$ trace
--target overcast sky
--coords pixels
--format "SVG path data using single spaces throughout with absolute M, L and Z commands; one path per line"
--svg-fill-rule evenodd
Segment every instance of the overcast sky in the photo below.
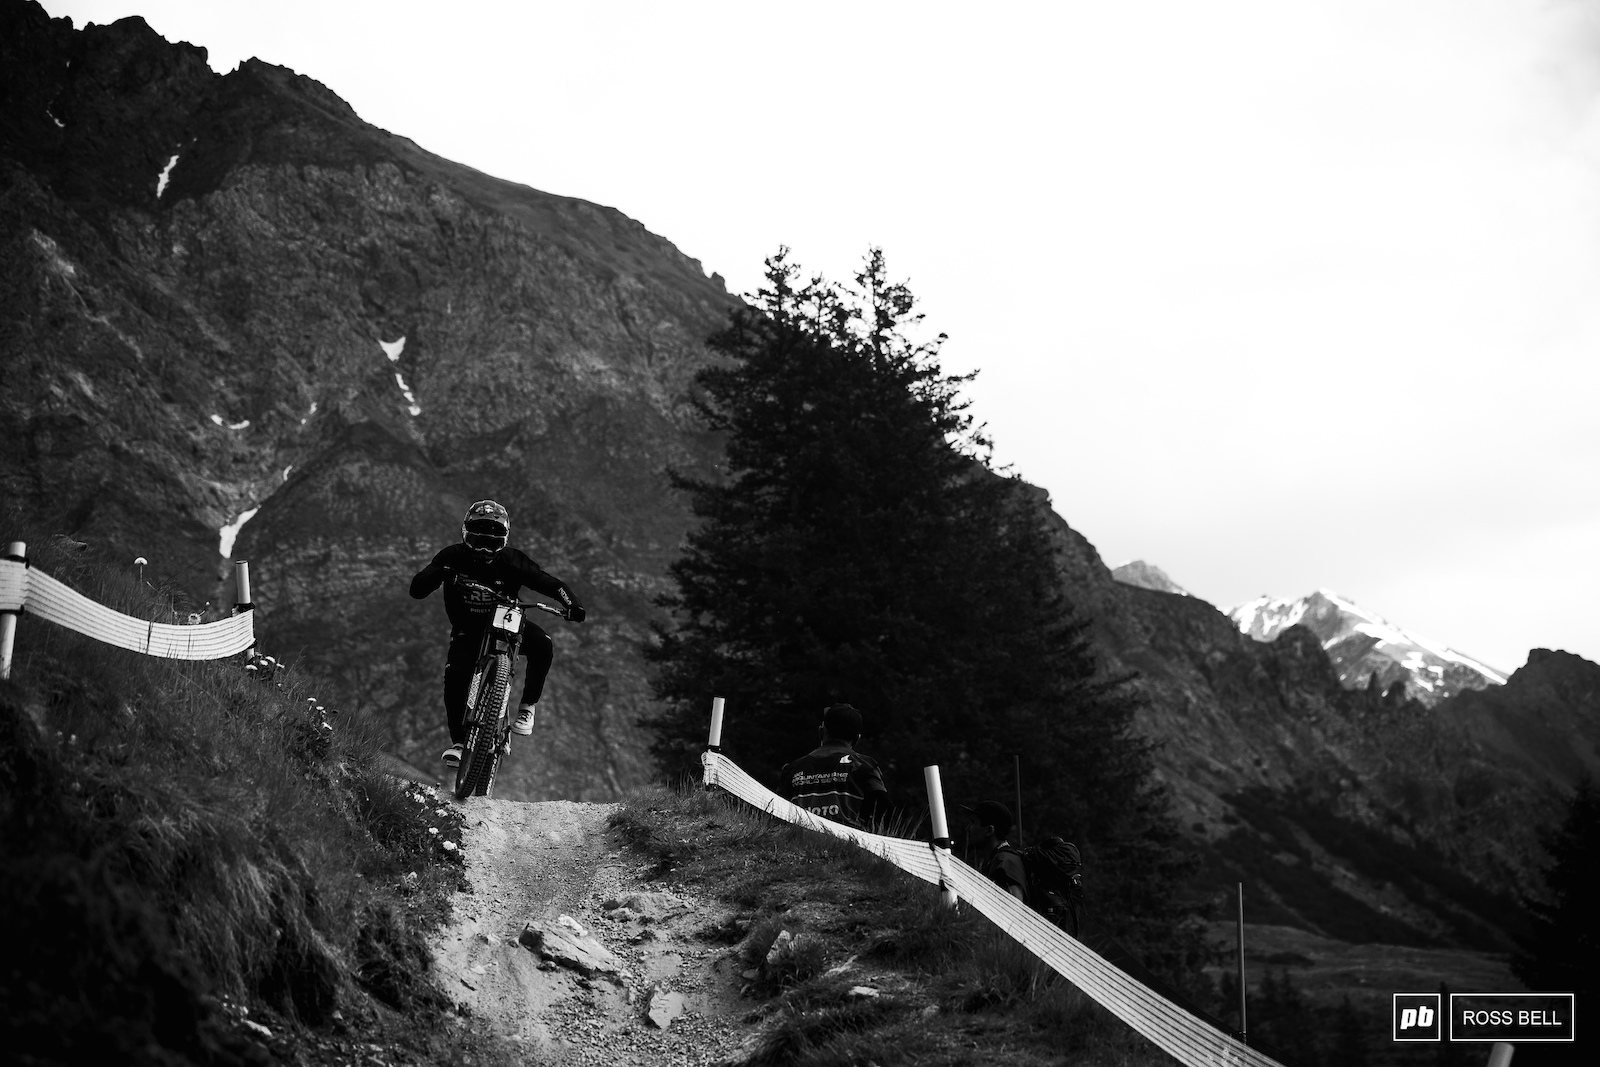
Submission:
M 139 13 L 163 36 L 204 45 L 219 72 L 253 55 L 321 80 L 371 122 L 493 175 L 620 208 L 747 292 L 780 242 L 805 266 L 844 279 L 874 243 L 920 296 L 931 327 L 948 333 L 947 370 L 982 370 L 969 392 L 1005 463 L 1051 492 L 1058 511 L 1114 565 L 1142 557 L 1217 606 L 1329 587 L 1399 624 L 1509 671 L 1535 646 L 1600 654 L 1600 0 L 1229 0 L 1016 5 L 675 3 L 352 3 L 333 0 L 46 0 L 46 9 L 82 25 Z

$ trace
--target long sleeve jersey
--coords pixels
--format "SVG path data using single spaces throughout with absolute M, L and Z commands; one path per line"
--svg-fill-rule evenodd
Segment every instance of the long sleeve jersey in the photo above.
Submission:
M 444 547 L 411 581 L 410 597 L 423 600 L 443 583 L 446 611 L 454 633 L 482 630 L 488 624 L 494 605 L 488 595 L 469 583 L 477 583 L 513 597 L 524 587 L 557 600 L 566 608 L 574 607 L 578 601 L 562 581 L 542 569 L 522 551 L 508 546 L 487 559 L 461 542 Z
M 815 814 L 859 828 L 877 811 L 887 806 L 887 793 L 880 769 L 874 759 L 854 751 L 847 742 L 828 739 L 810 753 L 784 766 L 780 773 L 781 792 L 789 800 Z

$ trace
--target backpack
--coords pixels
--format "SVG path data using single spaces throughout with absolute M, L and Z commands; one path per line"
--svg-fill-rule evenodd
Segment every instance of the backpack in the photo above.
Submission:
M 1021 856 L 1027 878 L 1026 899 L 1028 905 L 1076 936 L 1083 897 L 1082 864 L 1078 848 L 1059 836 L 1051 835 L 1040 844 L 1019 849 L 1007 849 Z

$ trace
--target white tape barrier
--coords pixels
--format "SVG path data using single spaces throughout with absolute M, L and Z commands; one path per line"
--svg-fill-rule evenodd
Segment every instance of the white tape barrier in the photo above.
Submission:
M 73 590 L 57 580 L 20 562 L 0 560 L 0 611 L 24 610 L 28 615 L 48 620 L 117 647 L 163 658 L 190 660 L 214 660 L 242 652 L 254 646 L 253 611 L 247 611 L 218 622 L 192 626 L 169 625 L 143 620 L 114 611 Z
M 705 784 L 718 786 L 758 808 L 790 823 L 850 841 L 925 881 L 946 886 L 1099 1004 L 1188 1067 L 1282 1067 L 1274 1060 L 1176 1006 L 1089 949 L 964 862 L 925 843 L 880 836 L 820 818 L 772 793 L 720 753 L 704 753 Z

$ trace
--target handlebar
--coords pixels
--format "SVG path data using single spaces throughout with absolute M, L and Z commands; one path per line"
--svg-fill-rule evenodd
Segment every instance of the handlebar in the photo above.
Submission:
M 570 618 L 567 610 L 536 601 L 527 602 L 502 594 L 493 588 L 454 572 L 452 568 L 444 567 L 445 574 L 451 574 L 457 581 L 487 593 L 498 603 L 506 607 L 514 606 L 526 609 L 533 608 L 566 619 Z

